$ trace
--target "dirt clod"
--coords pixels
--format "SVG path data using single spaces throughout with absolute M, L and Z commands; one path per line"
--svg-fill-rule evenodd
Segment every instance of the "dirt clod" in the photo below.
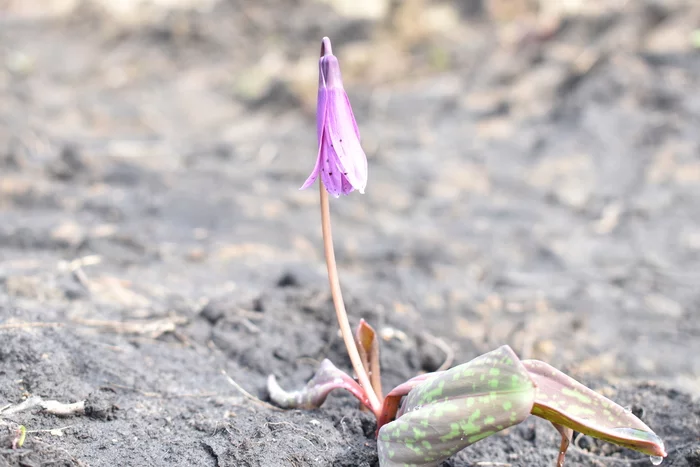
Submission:
M 331 200 L 336 251 L 344 295 L 353 326 L 364 317 L 380 334 L 383 385 L 387 390 L 417 374 L 509 344 L 520 355 L 544 359 L 630 409 L 663 438 L 670 453 L 663 466 L 700 466 L 700 324 L 698 286 L 700 282 L 700 57 L 690 41 L 700 15 L 698 1 L 649 2 L 453 1 L 368 2 L 385 5 L 370 15 L 344 1 L 190 0 L 179 2 L 0 1 L 0 389 L 0 466 L 260 466 L 377 467 L 374 420 L 348 395 L 334 392 L 320 410 L 279 412 L 264 404 L 267 376 L 273 373 L 286 390 L 304 385 L 324 357 L 351 371 L 337 328 L 322 257 L 317 192 L 297 190 L 312 169 L 316 154 L 315 111 L 319 41 L 326 34 L 332 39 L 369 160 L 368 192 Z M 446 462 L 444 466 L 508 465 L 514 467 L 554 465 L 560 437 L 550 424 L 534 418 L 475 444 Z M 567 466 L 645 466 L 649 457 L 580 435 L 567 456 Z M 64 418 L 41 409 L 6 411 L 29 400 L 84 402 L 84 411 Z M 24 424 L 28 436 L 22 449 L 11 449 L 13 432 Z

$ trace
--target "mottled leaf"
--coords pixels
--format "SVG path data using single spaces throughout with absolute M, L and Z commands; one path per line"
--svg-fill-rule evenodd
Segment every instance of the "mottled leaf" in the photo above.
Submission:
M 268 377 L 268 391 L 271 399 L 274 403 L 283 408 L 292 408 L 311 409 L 320 407 L 325 401 L 329 393 L 336 389 L 345 389 L 355 396 L 365 406 L 370 407 L 370 403 L 363 389 L 354 379 L 333 365 L 330 360 L 324 359 L 316 373 L 303 389 L 287 392 L 280 387 L 273 374 Z
M 503 346 L 467 363 L 446 371 L 434 374 L 411 390 L 407 396 L 396 420 L 383 426 L 379 431 L 378 442 L 379 459 L 381 467 L 410 466 L 432 466 L 466 447 L 507 427 L 520 423 L 530 414 L 535 396 L 535 388 L 526 370 L 509 346 Z
M 427 379 L 442 372 L 437 373 L 428 373 L 417 376 L 407 381 L 396 387 L 384 398 L 380 415 L 377 421 L 377 433 L 381 428 L 381 427 L 395 419 L 399 408 L 402 397 L 407 395 L 411 390 Z
M 547 419 L 556 425 L 562 425 L 591 436 L 654 456 L 665 457 L 666 453 L 663 442 L 651 429 L 632 413 L 544 362 L 533 360 L 526 360 L 522 362 L 537 387 L 535 403 L 531 414 Z

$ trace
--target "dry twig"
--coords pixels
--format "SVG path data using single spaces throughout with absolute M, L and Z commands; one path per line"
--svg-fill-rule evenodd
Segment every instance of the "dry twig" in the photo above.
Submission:
M 61 327 L 65 326 L 63 323 L 51 322 L 16 322 L 10 323 L 0 324 L 0 330 L 13 329 L 38 328 Z
M 278 407 L 277 407 L 265 402 L 250 394 L 230 377 L 225 370 L 221 370 L 221 372 L 226 378 L 229 383 L 246 398 L 256 404 L 271 410 L 278 411 L 283 411 Z
M 21 403 L 13 406 L 6 406 L 0 411 L 0 415 L 10 415 L 14 414 L 37 407 L 50 414 L 63 417 L 81 415 L 85 414 L 85 400 L 67 404 L 52 400 L 44 400 L 38 396 L 32 396 Z
M 85 326 L 97 328 L 103 331 L 112 332 L 119 334 L 147 335 L 155 340 L 166 333 L 174 332 L 178 325 L 187 323 L 187 318 L 179 316 L 166 318 L 149 320 L 117 321 L 97 320 L 78 318 L 73 319 L 74 322 Z

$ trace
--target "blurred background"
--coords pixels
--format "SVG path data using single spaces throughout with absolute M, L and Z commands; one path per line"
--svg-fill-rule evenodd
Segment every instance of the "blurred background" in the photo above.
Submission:
M 206 366 L 194 357 L 216 346 L 254 394 L 264 394 L 264 378 L 272 371 L 298 384 L 311 374 L 307 357 L 322 358 L 335 335 L 326 288 L 316 190 L 297 191 L 314 166 L 317 63 L 321 37 L 331 37 L 369 158 L 368 192 L 331 201 L 340 273 L 353 321 L 366 316 L 384 335 L 387 358 L 395 359 L 384 375 L 390 383 L 442 364 L 445 348 L 459 362 L 508 342 L 521 357 L 544 359 L 578 377 L 614 385 L 653 380 L 697 397 L 700 393 L 700 3 L 693 0 L 254 0 L 0 0 L 0 324 L 40 321 L 69 324 L 85 343 L 63 352 L 76 359 L 107 334 L 144 336 L 123 324 L 147 320 L 154 344 L 192 346 L 197 352 L 182 357 L 194 389 Z M 155 351 L 151 364 L 160 384 L 184 384 L 174 368 L 163 369 Z M 28 345 L 41 353 L 63 338 L 41 333 L 29 344 L 17 336 L 15 351 Z M 36 376 L 33 387 L 53 391 L 45 376 L 57 370 L 48 362 Z M 88 388 L 95 375 L 77 367 L 65 373 Z M 127 367 L 109 374 L 139 380 Z M 119 359 L 105 350 L 100 362 Z M 330 350 L 343 358 L 337 339 Z
M 513 338 L 536 357 L 562 359 L 615 374 L 670 377 L 689 389 L 698 390 L 698 257 L 700 253 L 700 213 L 696 208 L 700 167 L 697 126 L 700 115 L 698 29 L 700 9 L 694 2 L 464 0 L 273 1 L 157 0 L 142 1 L 6 0 L 0 4 L 3 181 L 3 255 L 9 258 L 54 254 L 65 259 L 93 254 L 127 264 L 132 272 L 154 276 L 152 260 L 186 288 L 238 279 L 262 286 L 268 276 L 292 263 L 322 274 L 315 194 L 296 190 L 314 164 L 314 117 L 320 37 L 332 37 L 371 164 L 368 194 L 335 202 L 338 247 L 343 273 L 356 293 L 377 296 L 390 310 L 399 305 L 418 320 L 428 315 L 437 335 L 454 330 L 487 346 Z M 195 266 L 179 278 L 172 269 L 181 263 Z
M 667 379 L 697 394 L 699 385 L 698 292 L 700 241 L 698 121 L 700 117 L 698 26 L 700 7 L 693 1 L 664 1 L 375 0 L 273 1 L 156 0 L 145 1 L 5 0 L 0 4 L 2 196 L 2 253 L 5 259 L 97 257 L 94 271 L 184 292 L 191 299 L 215 293 L 229 280 L 247 297 L 268 285 L 272 277 L 292 267 L 311 277 L 309 285 L 324 287 L 316 193 L 296 191 L 314 164 L 315 138 L 313 130 L 320 37 L 331 36 L 371 163 L 368 193 L 334 201 L 337 248 L 348 292 L 391 314 L 393 324 L 425 325 L 469 351 L 509 341 L 526 355 L 614 376 Z M 9 270 L 5 293 L 16 295 L 30 275 Z

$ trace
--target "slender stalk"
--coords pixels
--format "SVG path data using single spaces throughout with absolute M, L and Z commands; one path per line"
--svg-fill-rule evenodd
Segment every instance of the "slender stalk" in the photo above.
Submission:
M 329 201 L 328 194 L 322 182 L 319 182 L 323 243 L 329 281 L 332 297 L 341 334 L 354 370 L 357 375 L 360 384 L 366 392 L 373 411 L 377 417 L 381 412 L 381 403 L 371 384 L 369 376 L 363 364 L 353 336 L 343 299 L 338 276 L 331 230 Z

